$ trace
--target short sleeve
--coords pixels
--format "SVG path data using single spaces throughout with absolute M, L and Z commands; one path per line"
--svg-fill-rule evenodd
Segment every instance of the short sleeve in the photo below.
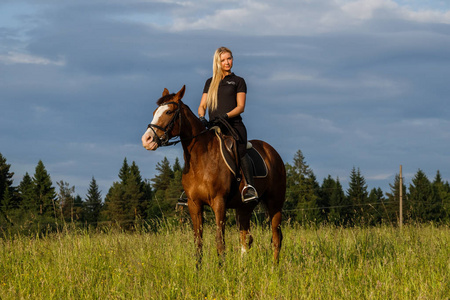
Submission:
M 245 80 L 242 78 L 240 76 L 238 81 L 237 79 L 237 85 L 236 92 L 239 93 L 247 93 L 247 88 Z
M 209 78 L 205 83 L 204 90 L 203 88 L 203 93 L 208 93 L 209 89 L 212 79 L 213 78 Z

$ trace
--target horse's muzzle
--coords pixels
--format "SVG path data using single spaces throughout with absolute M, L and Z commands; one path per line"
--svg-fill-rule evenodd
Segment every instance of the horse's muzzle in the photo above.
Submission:
M 155 150 L 157 149 L 159 145 L 158 145 L 157 141 L 156 143 L 153 134 L 154 136 L 154 134 L 152 130 L 147 130 L 142 137 L 142 144 L 145 149 L 154 151 Z

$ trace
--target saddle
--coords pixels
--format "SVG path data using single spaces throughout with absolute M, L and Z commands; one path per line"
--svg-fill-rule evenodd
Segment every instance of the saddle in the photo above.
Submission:
M 241 174 L 240 170 L 239 157 L 237 152 L 237 148 L 236 141 L 232 136 L 224 135 L 221 130 L 219 126 L 215 126 L 210 129 L 214 130 L 217 137 L 220 143 L 220 152 L 223 159 L 228 168 L 237 179 L 239 182 L 241 179 Z M 247 153 L 249 156 L 251 161 L 253 173 L 254 178 L 263 178 L 267 176 L 268 172 L 267 166 L 263 158 L 259 152 L 254 148 L 249 141 L 247 144 Z

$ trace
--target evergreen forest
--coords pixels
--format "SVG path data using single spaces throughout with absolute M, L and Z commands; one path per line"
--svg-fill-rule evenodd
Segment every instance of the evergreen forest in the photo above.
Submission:
M 134 161 L 130 163 L 125 157 L 117 179 L 104 196 L 93 176 L 90 182 L 86 196 L 75 194 L 75 187 L 64 181 L 53 182 L 42 161 L 38 162 L 33 174 L 26 173 L 18 185 L 13 186 L 13 176 L 6 158 L 0 152 L 0 230 L 2 234 L 21 233 L 51 232 L 68 225 L 77 227 L 102 228 L 113 225 L 130 231 L 139 226 L 150 226 L 162 221 L 172 221 L 177 222 L 189 219 L 185 210 L 176 210 L 178 201 L 183 192 L 181 180 L 183 170 L 178 157 L 173 164 L 166 158 L 156 164 L 156 177 L 149 179 L 142 178 L 139 168 Z M 302 225 L 331 224 L 338 226 L 375 226 L 381 224 L 398 225 L 399 215 L 400 180 L 398 173 L 390 186 L 390 191 L 384 192 L 379 188 L 369 189 L 359 168 L 353 167 L 349 175 L 348 186 L 344 187 L 338 179 L 329 175 L 319 183 L 311 168 L 307 164 L 300 149 L 293 157 L 293 163 L 285 163 L 287 179 L 286 201 L 284 205 L 284 222 L 294 222 Z M 450 184 L 442 180 L 441 174 L 438 170 L 434 178 L 430 180 L 420 168 L 408 185 L 402 184 L 403 206 L 403 219 L 405 223 L 450 223 Z M 264 208 L 258 208 L 255 214 L 256 220 L 264 220 Z M 234 222 L 234 215 L 231 210 L 228 214 L 228 222 Z

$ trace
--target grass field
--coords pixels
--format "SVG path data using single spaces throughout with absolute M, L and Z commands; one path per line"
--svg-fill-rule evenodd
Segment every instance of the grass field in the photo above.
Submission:
M 75 230 L 43 237 L 7 237 L 0 241 L 0 299 L 450 299 L 450 227 L 435 227 L 431 225 L 407 226 L 402 229 L 388 227 L 370 228 L 347 228 L 322 227 L 311 229 L 288 225 L 283 226 L 284 240 L 279 265 L 273 265 L 269 230 L 262 226 L 254 228 L 254 246 L 250 252 L 241 257 L 236 227 L 227 228 L 227 252 L 226 261 L 220 268 L 215 249 L 213 227 L 205 227 L 204 257 L 201 271 L 195 268 L 193 237 L 191 228 L 187 225 L 182 227 L 161 226 L 157 232 L 126 233 L 114 231 L 103 233 L 80 232 Z

